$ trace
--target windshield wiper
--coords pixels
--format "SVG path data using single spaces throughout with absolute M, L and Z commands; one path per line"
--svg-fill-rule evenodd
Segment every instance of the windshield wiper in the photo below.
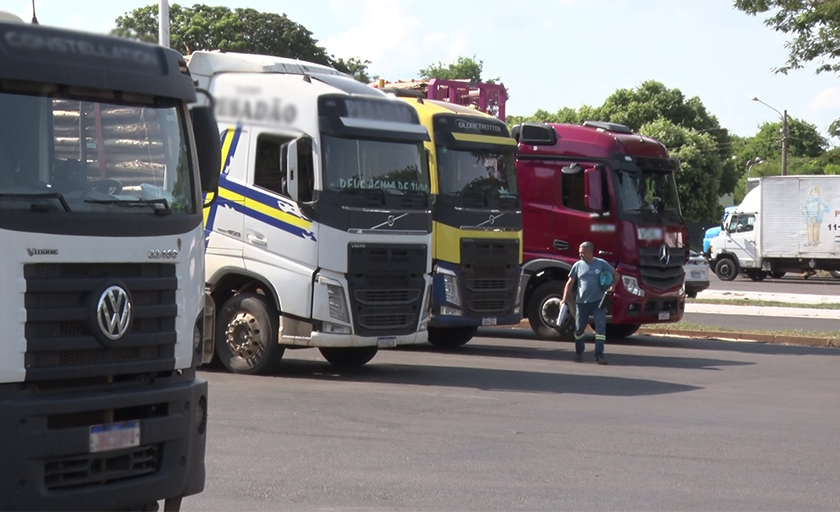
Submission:
M 110 205 L 139 206 L 153 206 L 155 215 L 168 215 L 172 213 L 172 211 L 167 200 L 163 198 L 157 198 L 159 199 L 141 200 L 143 199 L 123 200 L 85 200 L 86 203 Z
M 50 192 L 46 193 L 0 193 L 0 200 L 9 199 L 39 199 L 43 198 L 48 199 L 57 199 L 63 207 L 65 211 L 71 211 L 70 207 L 61 193 L 55 192 Z M 32 203 L 30 209 L 38 211 L 43 211 L 44 209 L 40 207 L 37 203 Z

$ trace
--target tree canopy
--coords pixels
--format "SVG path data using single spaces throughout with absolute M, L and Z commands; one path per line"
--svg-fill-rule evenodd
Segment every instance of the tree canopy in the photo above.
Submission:
M 785 45 L 789 52 L 788 59 L 785 64 L 775 69 L 775 72 L 785 74 L 789 71 L 802 68 L 807 63 L 817 61 L 816 73 L 840 71 L 840 20 L 840 0 L 822 0 L 814 1 L 792 0 L 734 0 L 734 8 L 754 16 L 772 11 L 772 15 L 765 20 L 765 24 L 774 30 L 788 35 L 792 37 Z
M 499 77 L 489 79 L 482 77 L 484 64 L 483 60 L 476 60 L 475 54 L 473 57 L 465 57 L 461 56 L 454 62 L 447 64 L 440 62 L 428 66 L 419 71 L 420 78 L 427 80 L 433 78 L 448 80 L 459 79 L 466 79 L 475 82 L 495 83 L 500 81 Z
M 172 4 L 169 9 L 170 17 L 170 46 L 186 55 L 199 50 L 211 50 L 270 55 L 299 59 L 330 66 L 343 72 L 348 73 L 365 82 L 371 81 L 367 71 L 368 61 L 357 58 L 341 59 L 327 53 L 326 49 L 318 45 L 311 32 L 302 25 L 293 21 L 283 14 L 260 12 L 250 8 L 237 8 L 233 10 L 227 7 L 196 4 L 191 7 L 184 7 L 178 4 Z M 114 35 L 155 43 L 158 38 L 158 4 L 138 8 L 117 18 Z

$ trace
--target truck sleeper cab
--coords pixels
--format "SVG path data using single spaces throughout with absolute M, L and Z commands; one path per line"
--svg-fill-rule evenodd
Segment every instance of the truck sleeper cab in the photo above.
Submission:
M 422 122 L 433 135 L 434 141 L 427 142 L 432 180 L 432 191 L 436 199 L 433 209 L 434 254 L 433 261 L 434 279 L 431 320 L 429 326 L 429 341 L 436 346 L 446 348 L 458 347 L 468 342 L 482 325 L 487 326 L 518 324 L 522 318 L 520 300 L 522 245 L 522 213 L 517 189 L 514 158 L 516 143 L 509 135 L 509 130 L 503 122 L 489 115 L 461 105 L 443 101 L 404 98 L 417 111 Z
M 684 265 L 688 255 L 686 226 L 680 212 L 675 176 L 679 163 L 669 157 L 664 146 L 655 140 L 635 134 L 623 125 L 589 121 L 581 125 L 555 124 L 521 124 L 511 130 L 518 142 L 517 169 L 524 220 L 524 270 L 533 274 L 524 292 L 525 311 L 532 329 L 542 337 L 572 338 L 573 323 L 557 324 L 563 292 L 570 268 L 578 258 L 578 246 L 586 240 L 594 244 L 596 256 L 607 261 L 623 276 L 608 310 L 607 338 L 619 338 L 632 335 L 641 324 L 679 321 L 684 313 Z
M 208 286 L 218 305 L 216 355 L 229 370 L 242 373 L 272 372 L 286 348 L 318 347 L 324 358 L 335 366 L 354 367 L 367 363 L 379 349 L 426 342 L 431 282 L 431 199 L 428 164 L 422 144 L 430 138 L 411 107 L 329 68 L 300 61 L 266 56 L 195 52 L 188 63 L 192 75 L 215 96 L 222 143 L 222 167 L 218 202 L 206 212 Z
M 181 55 L 169 49 L 99 35 L 0 21 L 0 282 L 5 293 L 0 318 L 4 339 L 0 347 L 0 500 L 1 510 L 118 510 L 148 507 L 166 499 L 166 509 L 177 509 L 182 497 L 203 491 L 208 399 L 207 383 L 194 375 L 205 351 L 205 309 L 212 310 L 204 294 L 203 235 L 200 186 L 214 191 L 219 163 L 217 137 L 193 138 L 217 125 L 209 109 L 187 110 L 197 96 Z

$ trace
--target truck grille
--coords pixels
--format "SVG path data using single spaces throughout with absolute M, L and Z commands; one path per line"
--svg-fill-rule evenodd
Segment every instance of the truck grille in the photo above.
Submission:
M 463 302 L 469 314 L 483 316 L 491 315 L 496 316 L 512 315 L 516 301 L 517 281 L 520 275 L 519 260 L 519 243 L 517 239 L 508 240 L 486 239 L 461 239 L 461 271 L 464 281 Z
M 158 446 L 147 446 L 127 450 L 117 453 L 110 452 L 106 455 L 94 454 L 46 461 L 44 468 L 44 485 L 47 490 L 57 490 L 101 484 L 143 476 L 155 473 L 160 469 L 161 452 Z
M 405 335 L 415 332 L 420 318 L 425 286 L 425 274 L 429 248 L 423 245 L 348 244 L 348 272 L 346 276 L 348 284 L 352 313 L 357 336 L 384 336 Z
M 26 313 L 25 334 L 27 345 L 25 357 L 26 381 L 38 381 L 171 370 L 174 366 L 175 324 L 178 311 L 176 301 L 177 280 L 175 264 L 27 264 L 23 266 L 26 283 L 25 303 Z M 103 286 L 121 282 L 131 295 L 133 321 L 124 336 L 110 344 L 104 344 L 96 331 L 95 303 Z
M 663 265 L 660 259 L 660 254 L 661 248 L 639 248 L 640 268 L 641 281 L 644 286 L 662 290 L 667 290 L 681 286 L 684 278 L 685 252 L 685 248 L 668 248 L 670 259 L 667 265 Z

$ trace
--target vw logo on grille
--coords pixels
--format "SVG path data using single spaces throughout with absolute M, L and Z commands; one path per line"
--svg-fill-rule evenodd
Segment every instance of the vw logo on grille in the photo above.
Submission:
M 96 314 L 98 325 L 103 335 L 110 340 L 117 340 L 124 336 L 128 330 L 131 323 L 132 306 L 128 293 L 120 286 L 114 285 L 105 289 L 98 300 Z
M 663 266 L 667 266 L 670 262 L 670 252 L 668 246 L 664 243 L 659 250 L 659 260 Z

